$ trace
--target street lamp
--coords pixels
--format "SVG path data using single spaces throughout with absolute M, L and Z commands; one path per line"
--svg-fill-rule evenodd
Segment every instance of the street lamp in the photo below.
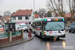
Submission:
M 34 4 L 33 3 L 34 7 L 34 20 L 35 18 L 35 0 L 33 0 Z
M 34 12 L 35 10 L 35 0 L 34 1 Z

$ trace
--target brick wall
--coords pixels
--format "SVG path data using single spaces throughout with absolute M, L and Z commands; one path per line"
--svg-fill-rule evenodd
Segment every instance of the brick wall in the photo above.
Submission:
M 3 38 L 5 39 L 0 39 L 0 44 L 8 43 L 9 42 L 9 38 Z
M 22 35 L 17 36 L 13 37 L 12 36 L 12 41 L 14 41 L 22 39 Z
M 9 43 L 9 38 L 3 38 L 5 39 L 0 39 L 0 46 L 2 44 Z M 14 41 L 22 39 L 22 35 L 17 35 L 19 36 L 12 37 L 12 41 Z

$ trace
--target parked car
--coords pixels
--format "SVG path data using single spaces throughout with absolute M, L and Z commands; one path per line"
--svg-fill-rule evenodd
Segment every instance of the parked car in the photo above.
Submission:
M 21 23 L 20 26 L 21 27 L 18 27 L 19 30 L 23 29 L 23 30 L 28 32 L 28 28 L 25 23 Z
M 4 32 L 4 27 L 3 29 L 2 25 L 0 25 L 0 32 Z
M 69 34 L 70 32 L 75 33 L 75 22 L 73 23 L 71 23 L 70 25 Z

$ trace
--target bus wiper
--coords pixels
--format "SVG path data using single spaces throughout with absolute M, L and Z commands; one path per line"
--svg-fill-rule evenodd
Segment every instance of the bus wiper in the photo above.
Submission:
M 58 25 L 62 28 L 62 27 L 59 23 Z

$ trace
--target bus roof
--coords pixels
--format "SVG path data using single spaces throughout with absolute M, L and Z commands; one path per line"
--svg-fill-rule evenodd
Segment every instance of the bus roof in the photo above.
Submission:
M 46 18 L 42 19 L 38 19 L 33 21 L 34 22 L 44 21 L 45 19 Z
M 62 17 L 45 17 L 47 18 L 42 18 L 32 21 L 35 22 L 46 21 L 46 19 L 63 19 L 64 22 L 64 18 Z

